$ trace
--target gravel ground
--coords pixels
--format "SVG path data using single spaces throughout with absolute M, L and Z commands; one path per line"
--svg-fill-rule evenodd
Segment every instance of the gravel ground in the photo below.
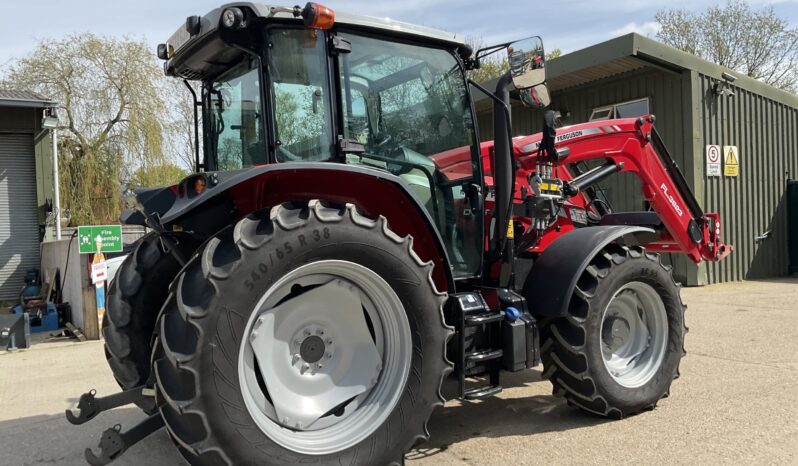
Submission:
M 429 426 L 433 439 L 408 455 L 408 464 L 615 464 L 707 464 L 798 464 L 798 278 L 717 285 L 683 290 L 684 301 L 688 304 L 687 323 L 690 328 L 680 378 L 674 384 L 670 398 L 663 400 L 655 410 L 621 421 L 607 421 L 567 407 L 562 400 L 551 397 L 549 382 L 541 381 L 539 369 L 503 377 L 504 391 L 496 398 L 479 402 L 451 402 L 434 414 Z M 118 390 L 104 361 L 102 342 L 38 342 L 31 350 L 0 354 L 0 465 L 83 465 L 83 448 L 96 447 L 101 431 L 117 423 L 128 427 L 144 417 L 137 409 L 128 407 L 105 412 L 89 423 L 75 428 L 64 420 L 63 409 L 74 407 L 81 392 L 94 387 L 101 396 Z M 131 448 L 115 465 L 184 465 L 164 431 L 160 431 Z

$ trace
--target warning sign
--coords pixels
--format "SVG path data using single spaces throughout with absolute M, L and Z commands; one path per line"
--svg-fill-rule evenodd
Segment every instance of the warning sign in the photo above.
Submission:
M 719 145 L 707 145 L 706 148 L 707 176 L 721 176 L 721 149 Z
M 737 177 L 739 173 L 739 155 L 737 146 L 724 146 L 724 175 L 728 177 Z

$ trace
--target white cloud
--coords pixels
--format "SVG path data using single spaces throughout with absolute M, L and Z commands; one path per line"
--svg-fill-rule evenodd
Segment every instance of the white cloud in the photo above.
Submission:
M 654 21 L 641 22 L 643 23 L 633 22 L 628 23 L 623 26 L 612 31 L 612 37 L 628 34 L 634 32 L 646 36 L 653 37 L 659 30 L 660 26 L 658 22 Z

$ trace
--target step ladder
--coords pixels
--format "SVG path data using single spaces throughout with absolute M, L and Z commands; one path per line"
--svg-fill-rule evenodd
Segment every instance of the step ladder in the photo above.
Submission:
M 460 399 L 473 400 L 481 399 L 493 396 L 501 392 L 502 388 L 499 382 L 499 374 L 503 352 L 500 346 L 501 321 L 505 318 L 501 311 L 490 309 L 481 294 L 477 292 L 460 293 L 453 296 L 455 319 L 459 341 L 458 349 L 457 368 Z M 466 388 L 466 378 L 467 374 L 476 376 L 481 375 L 487 376 L 487 384 Z M 469 333 L 473 334 L 474 329 L 481 332 L 484 338 L 479 348 L 473 349 L 467 348 L 469 341 Z M 479 370 L 484 367 L 484 371 Z

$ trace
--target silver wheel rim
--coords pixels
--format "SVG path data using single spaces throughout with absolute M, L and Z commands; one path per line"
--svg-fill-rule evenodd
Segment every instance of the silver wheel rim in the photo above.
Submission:
M 625 387 L 636 388 L 648 383 L 659 370 L 665 357 L 668 331 L 667 313 L 661 297 L 650 285 L 640 282 L 630 282 L 621 287 L 613 296 L 603 313 L 601 327 L 601 347 L 604 366 L 616 382 Z
M 328 260 L 310 263 L 288 273 L 267 290 L 255 307 L 246 326 L 239 353 L 238 373 L 243 397 L 249 414 L 265 435 L 284 447 L 302 454 L 322 455 L 342 451 L 362 441 L 382 425 L 399 401 L 408 377 L 412 356 L 412 336 L 402 302 L 387 282 L 370 269 L 348 261 Z

